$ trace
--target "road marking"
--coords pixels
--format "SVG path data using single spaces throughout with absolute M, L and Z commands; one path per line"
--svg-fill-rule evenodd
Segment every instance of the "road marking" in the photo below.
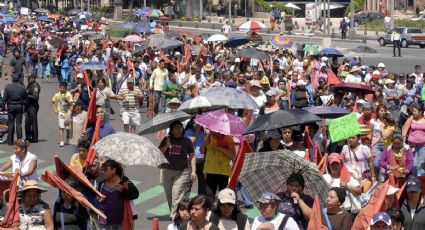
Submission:
M 164 191 L 163 186 L 157 185 L 159 186 L 152 187 L 140 193 L 138 198 L 135 201 L 134 199 L 134 204 L 137 205 L 141 204 L 160 195 L 165 192 Z
M 250 209 L 243 213 L 246 214 L 249 218 L 253 219 L 261 214 L 261 212 L 255 207 L 252 209 Z
M 146 212 L 155 216 L 162 216 L 167 215 L 171 212 L 169 210 L 168 203 L 166 202 L 163 203 L 157 206 L 146 211 Z M 196 196 L 197 194 L 192 192 L 191 194 L 190 192 L 190 198 L 192 198 Z

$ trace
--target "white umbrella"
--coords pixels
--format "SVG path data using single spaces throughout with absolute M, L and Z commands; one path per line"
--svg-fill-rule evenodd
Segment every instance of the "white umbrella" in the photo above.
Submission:
M 216 42 L 227 41 L 228 39 L 225 35 L 219 34 L 215 34 L 211 36 L 206 40 L 209 42 Z
M 285 7 L 294 9 L 301 10 L 301 8 L 296 5 L 292 3 L 288 3 L 284 5 Z
M 337 9 L 345 7 L 339 4 L 333 3 L 334 4 L 329 4 L 329 8 L 330 10 Z M 327 10 L 327 4 L 323 3 L 319 5 L 318 9 L 323 10 Z
M 249 21 L 240 25 L 239 28 L 240 31 L 254 31 L 256 32 L 261 30 L 262 29 L 266 28 L 268 27 L 264 24 L 260 22 L 256 21 Z

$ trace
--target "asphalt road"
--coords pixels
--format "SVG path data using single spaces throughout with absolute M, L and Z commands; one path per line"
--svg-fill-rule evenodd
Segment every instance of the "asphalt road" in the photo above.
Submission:
M 39 143 L 31 144 L 29 151 L 39 156 L 38 169 L 39 176 L 46 170 L 55 170 L 53 157 L 56 153 L 66 162 L 68 162 L 72 154 L 70 146 L 58 147 L 58 136 L 57 119 L 50 106 L 51 97 L 58 91 L 58 85 L 57 80 L 52 79 L 49 83 L 40 83 L 41 88 L 39 119 Z M 133 166 L 125 168 L 125 174 L 134 181 L 140 192 L 139 199 L 134 201 L 139 212 L 139 218 L 136 222 L 136 229 L 151 229 L 151 218 L 157 216 L 160 220 L 160 229 L 165 229 L 169 222 L 165 220 L 168 215 L 168 208 L 166 202 L 165 195 L 159 181 L 159 170 L 151 167 Z M 412 72 L 415 64 L 423 64 L 423 49 L 413 48 L 403 49 L 403 58 L 398 58 L 392 57 L 392 47 L 381 47 L 375 42 L 368 41 L 368 45 L 377 50 L 379 54 L 366 55 L 366 64 L 376 64 L 383 61 L 387 66 L 389 71 L 404 72 Z M 13 150 L 11 146 L 4 145 L 0 145 L 0 163 L 6 162 Z M 57 195 L 57 190 L 43 183 L 50 190 L 41 197 L 52 206 Z M 352 48 L 363 44 L 346 41 L 337 41 L 332 43 L 333 46 L 345 48 Z M 118 115 L 116 114 L 111 116 L 111 123 L 116 130 L 122 131 L 123 127 Z M 321 41 L 315 38 L 293 38 L 295 43 L 312 43 L 320 45 Z M 3 90 L 6 84 L 10 83 L 10 77 L 7 81 L 3 77 L 0 81 L 0 90 Z M 255 217 L 258 213 L 257 209 L 245 210 L 250 217 Z M 146 113 L 146 106 L 141 111 L 143 122 L 147 120 Z M 119 106 L 113 101 L 113 107 L 119 112 Z M 151 134 L 148 138 L 157 143 L 158 143 Z M 357 54 L 350 53 L 346 56 L 353 56 Z M 201 33 L 206 31 L 198 30 L 197 32 Z M 196 183 L 193 188 L 197 188 Z

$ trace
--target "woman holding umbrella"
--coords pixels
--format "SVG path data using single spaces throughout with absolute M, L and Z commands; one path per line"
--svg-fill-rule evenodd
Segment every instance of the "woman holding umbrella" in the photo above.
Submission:
M 169 127 L 170 130 L 168 136 L 161 141 L 159 148 L 169 162 L 170 163 L 163 168 L 163 184 L 170 212 L 170 217 L 174 218 L 177 208 L 178 203 L 184 198 L 189 198 L 187 196 L 185 187 L 190 180 L 196 180 L 196 160 L 194 152 L 195 152 L 192 141 L 187 137 L 184 136 L 184 131 L 183 124 L 179 121 L 173 121 Z M 188 159 L 190 159 L 191 165 L 188 165 Z

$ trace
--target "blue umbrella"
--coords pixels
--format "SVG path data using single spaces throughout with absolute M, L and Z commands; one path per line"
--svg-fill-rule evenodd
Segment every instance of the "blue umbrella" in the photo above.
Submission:
M 16 19 L 12 17 L 6 16 L 4 17 L 2 17 L 4 18 L 0 20 L 1 23 L 5 23 L 8 24 L 8 23 L 12 24 L 16 22 Z
M 120 23 L 120 27 L 127 29 L 133 30 L 135 26 L 135 23 L 127 21 L 125 22 Z
M 47 16 L 41 16 L 37 18 L 38 21 L 51 22 L 52 22 L 52 19 Z
M 226 47 L 235 47 L 243 45 L 248 43 L 249 41 L 249 39 L 245 36 L 233 36 L 235 37 L 230 37 L 224 45 Z
M 329 57 L 342 57 L 345 55 L 343 54 L 338 50 L 334 48 L 325 48 L 323 49 L 319 52 L 319 55 Z
M 136 14 L 140 15 L 144 15 L 151 11 L 153 9 L 149 7 L 145 7 L 145 8 L 137 10 L 136 13 Z
M 104 63 L 92 61 L 88 61 L 90 62 L 83 63 L 81 66 L 82 69 L 84 70 L 88 69 L 93 70 L 102 70 L 106 69 L 106 65 Z
M 135 23 L 133 30 L 134 32 L 138 33 L 145 32 L 149 32 L 151 29 L 150 24 L 146 22 L 140 22 L 136 24 Z

